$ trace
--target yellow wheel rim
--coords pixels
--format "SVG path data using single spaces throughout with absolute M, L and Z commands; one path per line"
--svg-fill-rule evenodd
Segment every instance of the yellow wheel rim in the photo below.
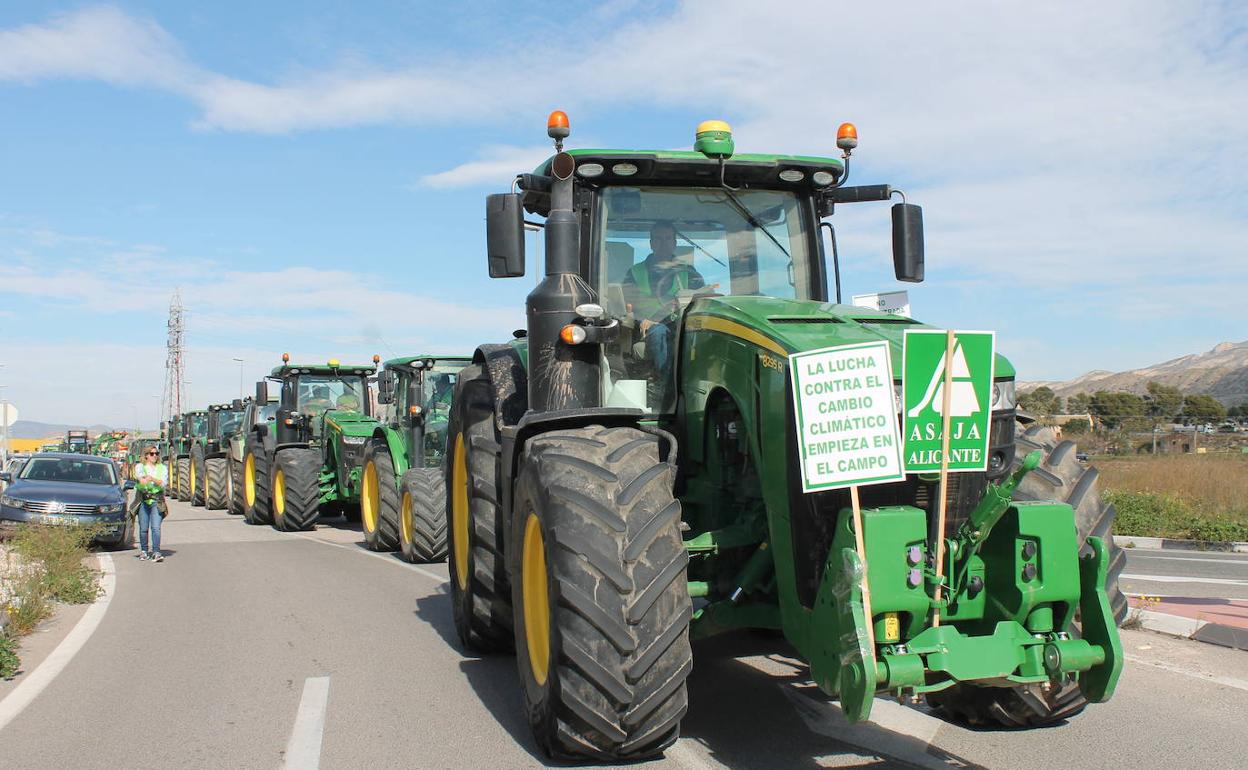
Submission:
M 369 534 L 377 529 L 379 491 L 378 484 L 378 476 L 375 463 L 370 460 L 365 466 L 361 491 L 361 517 L 364 531 Z
M 413 541 L 414 524 L 412 510 L 412 499 L 410 493 L 405 491 L 402 496 L 401 500 L 400 523 L 400 533 L 401 541 L 404 547 L 410 546 Z
M 452 522 L 454 537 L 454 546 L 453 553 L 456 579 L 460 589 L 466 591 L 468 587 L 469 521 L 468 477 L 463 433 L 456 436 L 452 470 Z
M 192 459 L 190 463 L 190 489 L 192 497 L 194 496 L 197 486 L 197 469 Z
M 526 640 L 530 665 L 536 683 L 540 686 L 545 684 L 548 678 L 550 661 L 550 609 L 549 605 L 547 567 L 540 521 L 534 513 L 530 512 L 525 525 L 522 556 L 522 593 Z
M 279 467 L 275 472 L 273 486 L 273 497 L 275 518 L 281 519 L 284 513 L 285 505 L 285 479 L 283 469 Z
M 244 489 L 246 505 L 249 507 L 254 507 L 256 500 L 255 467 L 255 461 L 254 454 L 248 453 L 245 460 L 244 469 Z

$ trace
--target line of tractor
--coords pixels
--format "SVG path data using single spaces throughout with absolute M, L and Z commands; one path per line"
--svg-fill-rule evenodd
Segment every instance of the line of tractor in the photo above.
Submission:
M 1097 494 L 1096 471 L 1077 462 L 1075 446 L 1017 412 L 1011 362 L 995 355 L 990 392 L 982 469 L 953 474 L 907 473 L 902 481 L 812 491 L 803 481 L 790 356 L 848 345 L 886 343 L 900 411 L 905 331 L 930 328 L 911 318 L 843 304 L 834 215 L 840 206 L 890 201 L 894 276 L 905 283 L 923 281 L 925 266 L 922 211 L 889 184 L 847 186 L 857 131 L 847 123 L 836 134 L 840 157 L 736 153 L 731 128 L 717 120 L 698 126 L 693 151 L 563 149 L 570 130 L 566 114 L 554 112 L 546 128 L 555 150 L 536 170 L 518 173 L 510 191 L 487 197 L 487 269 L 493 279 L 526 275 L 526 231 L 539 231 L 545 248 L 539 280 L 526 301 L 526 327 L 460 357 L 412 356 L 368 363 L 293 363 L 286 354 L 251 397 L 178 415 L 164 436 L 178 498 L 240 515 L 247 523 L 297 532 L 331 516 L 359 517 L 367 547 L 420 563 L 448 558 L 453 619 L 463 646 L 475 653 L 515 653 L 525 713 L 539 746 L 552 757 L 614 761 L 651 757 L 674 743 L 689 707 L 686 686 L 698 638 L 739 629 L 763 629 L 808 660 L 812 680 L 855 721 L 869 718 L 876 695 L 927 701 L 954 720 L 1019 727 L 1057 723 L 1112 695 L 1124 662 L 1117 629 L 1127 609 L 1117 581 L 1124 560 L 1110 537 L 1114 512 Z M 828 425 L 853 426 L 859 401 L 829 401 Z M 925 403 L 942 404 L 936 376 Z M 827 450 L 833 455 L 859 443 L 846 439 Z

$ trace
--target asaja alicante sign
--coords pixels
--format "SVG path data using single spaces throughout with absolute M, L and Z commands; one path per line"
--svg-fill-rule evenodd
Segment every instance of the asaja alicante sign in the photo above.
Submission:
M 910 473 L 936 471 L 941 469 L 945 394 L 945 383 L 949 382 L 949 471 L 983 471 L 987 469 L 992 386 L 995 360 L 995 336 L 993 332 L 955 331 L 952 355 L 947 357 L 947 331 L 932 329 L 907 330 L 904 335 L 903 370 L 903 423 L 905 471 Z

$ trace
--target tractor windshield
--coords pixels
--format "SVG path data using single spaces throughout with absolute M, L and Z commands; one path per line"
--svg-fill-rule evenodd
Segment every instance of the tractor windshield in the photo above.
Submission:
M 312 414 L 318 414 L 330 409 L 336 409 L 367 412 L 367 388 L 364 378 L 356 376 L 300 375 L 298 379 L 297 407 L 299 411 Z
M 439 465 L 445 452 L 446 435 L 453 389 L 463 362 L 452 364 L 437 364 L 425 374 L 424 389 L 425 430 L 424 435 L 426 465 L 432 467 Z
M 190 414 L 190 434 L 194 437 L 207 437 L 208 431 L 208 415 L 205 413 Z
M 649 412 L 671 410 L 675 394 L 669 382 L 673 369 L 675 330 L 680 310 L 699 294 L 767 296 L 807 300 L 813 296 L 811 271 L 812 223 L 798 196 L 788 191 L 743 189 L 731 193 L 720 188 L 612 187 L 603 191 L 599 227 L 597 289 L 609 316 L 620 319 L 625 332 L 605 351 L 608 374 L 606 402 L 613 406 L 634 406 Z
M 218 434 L 216 438 L 223 440 L 227 438 L 241 426 L 242 416 L 242 411 L 228 411 L 219 413 Z

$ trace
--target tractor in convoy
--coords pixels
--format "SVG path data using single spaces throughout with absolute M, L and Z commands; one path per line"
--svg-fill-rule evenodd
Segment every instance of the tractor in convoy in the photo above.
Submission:
M 174 417 L 171 423 L 169 445 L 169 464 L 172 476 L 171 485 L 177 500 L 190 503 L 198 498 L 200 502 L 196 503 L 202 505 L 202 477 L 197 467 L 192 461 L 192 451 L 195 446 L 206 439 L 208 435 L 208 410 L 193 410 Z
M 197 435 L 193 438 L 190 453 L 192 488 L 192 504 L 218 510 L 226 508 L 231 493 L 227 453 L 228 449 L 228 438 L 241 424 L 244 407 L 241 398 L 229 403 L 210 405 L 207 411 L 206 426 L 202 435 Z
M 1039 428 L 1016 426 L 1015 371 L 1002 356 L 995 360 L 986 471 L 953 474 L 944 489 L 933 474 L 909 474 L 900 482 L 805 493 L 789 355 L 860 342 L 885 342 L 892 350 L 894 388 L 900 388 L 903 333 L 924 326 L 909 318 L 841 304 L 840 258 L 830 218 L 838 206 L 889 200 L 901 193 L 888 185 L 846 186 L 857 130 L 847 123 L 837 133 L 841 158 L 736 153 L 729 126 L 717 120 L 699 125 L 693 151 L 563 150 L 568 118 L 556 111 L 547 125 L 557 151 L 533 172 L 518 174 L 513 192 L 487 198 L 488 272 L 495 279 L 524 275 L 525 213 L 543 218 L 544 274 L 526 299 L 527 327 L 508 341 L 481 345 L 457 381 L 448 437 L 449 572 L 454 625 L 464 645 L 478 651 L 515 649 L 525 712 L 538 743 L 551 756 L 615 761 L 656 755 L 676 740 L 687 706 L 686 679 L 692 667 L 691 639 L 742 628 L 777 630 L 810 664 L 812 678 L 855 721 L 867 719 L 876 693 L 929 702 L 952 718 L 1025 727 L 1058 721 L 1112 695 L 1123 662 L 1116 624 L 1127 608 L 1116 581 L 1124 560 L 1110 536 L 1113 513 L 1096 492 L 1096 474 L 1075 461 L 1074 446 Z M 895 278 L 908 283 L 924 278 L 922 218 L 919 206 L 901 201 L 891 207 Z M 935 532 L 939 498 L 949 506 L 944 531 Z M 938 570 L 937 543 L 950 556 Z
M 245 510 L 243 477 L 244 461 L 244 453 L 247 435 L 258 425 L 267 425 L 266 431 L 272 431 L 272 424 L 275 420 L 278 402 L 272 400 L 259 406 L 251 396 L 243 400 L 243 409 L 241 418 L 227 438 L 227 454 L 229 487 L 228 498 L 228 513 L 235 515 L 243 515 Z
M 87 430 L 68 430 L 66 433 L 66 438 L 61 451 L 71 453 L 90 454 L 91 444 L 89 434 Z
M 274 368 L 269 378 L 256 384 L 255 404 L 269 404 L 268 388 L 270 381 L 281 390 L 274 421 L 253 424 L 244 441 L 243 469 L 244 519 L 251 524 L 271 523 L 276 529 L 287 531 L 310 530 L 322 516 L 351 515 L 359 506 L 363 452 L 376 427 L 369 390 L 369 377 L 374 374 L 380 358 L 376 355 L 372 364 L 342 364 L 335 358 L 324 364 L 292 364 L 284 352 L 281 365 Z
M 360 508 L 366 546 L 375 551 L 399 551 L 404 559 L 412 563 L 441 561 L 446 556 L 446 508 L 443 463 L 446 445 L 446 432 L 453 389 L 459 371 L 471 362 L 469 358 L 423 355 L 386 360 L 378 377 L 378 400 L 382 412 L 372 438 L 365 449 Z

